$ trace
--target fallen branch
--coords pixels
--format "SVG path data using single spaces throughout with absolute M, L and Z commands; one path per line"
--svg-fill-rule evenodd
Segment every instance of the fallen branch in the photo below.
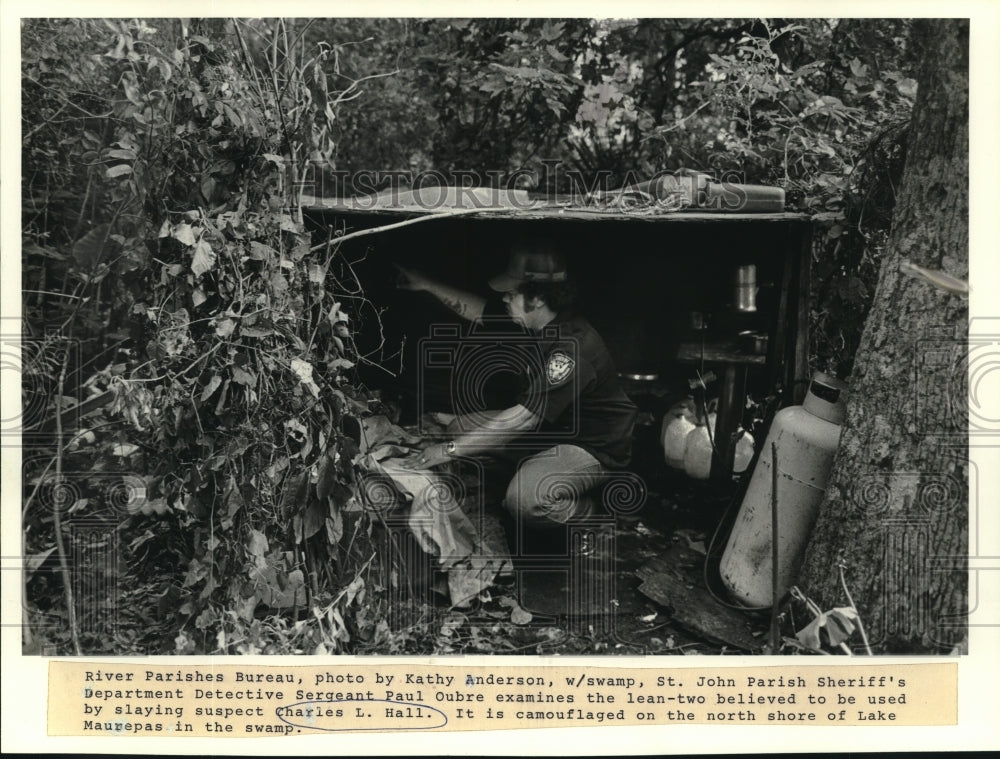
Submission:
M 62 505 L 58 490 L 55 490 L 53 500 L 53 525 L 64 588 L 71 637 L 76 655 L 82 655 L 79 638 L 72 584 L 62 533 L 61 516 Z M 63 352 L 62 362 L 58 379 L 55 398 L 56 432 L 55 477 L 54 489 L 62 486 L 62 463 L 63 455 L 62 440 L 63 436 L 62 401 L 69 361 L 69 349 Z

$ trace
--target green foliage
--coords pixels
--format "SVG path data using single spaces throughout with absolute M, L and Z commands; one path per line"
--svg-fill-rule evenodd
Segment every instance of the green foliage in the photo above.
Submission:
M 331 104 L 317 93 L 316 61 L 286 42 L 287 27 L 183 25 L 182 21 L 32 21 L 25 25 L 25 120 L 35 128 L 24 144 L 25 289 L 39 296 L 25 302 L 29 330 L 52 324 L 63 329 L 46 340 L 78 339 L 84 347 L 63 394 L 111 392 L 113 399 L 82 432 L 26 471 L 28 488 L 44 487 L 55 459 L 57 472 L 105 472 L 75 483 L 88 497 L 73 500 L 74 517 L 100 520 L 124 539 L 128 549 L 119 584 L 135 585 L 128 611 L 157 621 L 140 641 L 101 636 L 85 642 L 89 650 L 154 649 L 168 641 L 180 651 L 255 651 L 254 629 L 291 624 L 273 616 L 284 610 L 323 608 L 329 620 L 297 626 L 293 645 L 341 650 L 351 638 L 344 617 L 371 583 L 372 526 L 356 512 L 345 537 L 345 510 L 355 493 L 355 442 L 341 433 L 341 417 L 377 409 L 377 401 L 351 382 L 357 356 L 352 339 L 353 322 L 365 314 L 363 289 L 333 243 L 312 247 L 284 169 L 323 139 Z M 48 509 L 60 503 L 39 496 L 25 505 L 29 552 L 48 550 L 55 538 Z M 281 46 L 283 64 L 275 70 L 264 55 L 255 63 L 246 38 L 265 51 Z M 110 499 L 107 482 L 123 483 L 129 497 L 119 504 Z
M 567 192 L 595 186 L 603 172 L 608 188 L 620 185 L 627 176 L 649 176 L 658 171 L 688 168 L 784 187 L 790 209 L 810 213 L 817 223 L 812 302 L 813 365 L 840 376 L 849 375 L 885 243 L 905 151 L 905 134 L 915 93 L 914 66 L 918 51 L 909 49 L 907 20 L 822 19 L 789 20 L 659 19 L 596 21 L 576 19 L 354 20 L 347 23 L 318 21 L 308 32 L 337 46 L 349 38 L 366 42 L 340 48 L 339 73 L 353 83 L 380 70 L 397 73 L 366 84 L 364 95 L 345 104 L 334 131 L 338 138 L 331 158 L 342 170 L 474 171 L 486 184 L 529 175 L 547 192 Z
M 358 86 L 361 96 L 342 104 L 335 130 L 336 152 L 328 157 L 340 169 L 351 171 L 465 171 L 510 173 L 539 167 L 539 160 L 557 155 L 571 128 L 583 85 L 575 73 L 576 59 L 586 48 L 594 22 L 583 19 L 435 19 L 429 20 L 341 19 L 316 21 L 309 29 L 308 38 L 328 44 L 336 52 L 335 79 Z M 392 76 L 371 77 L 393 71 Z

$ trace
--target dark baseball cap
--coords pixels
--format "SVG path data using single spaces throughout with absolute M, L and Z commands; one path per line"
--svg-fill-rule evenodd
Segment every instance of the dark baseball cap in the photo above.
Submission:
M 515 247 L 511 254 L 506 272 L 489 279 L 489 286 L 494 290 L 500 292 L 509 292 L 517 290 L 522 284 L 529 282 L 548 283 L 563 282 L 567 280 L 567 270 L 565 258 L 562 254 L 548 247 L 524 245 Z

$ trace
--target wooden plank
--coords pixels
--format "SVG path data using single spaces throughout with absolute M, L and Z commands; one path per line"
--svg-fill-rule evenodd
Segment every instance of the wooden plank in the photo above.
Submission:
M 642 584 L 638 590 L 658 603 L 672 610 L 671 619 L 680 626 L 708 640 L 720 642 L 747 651 L 763 648 L 763 640 L 753 636 L 750 624 L 740 613 L 723 606 L 714 601 L 704 588 L 693 585 L 670 574 L 654 574 Z
M 659 604 L 673 611 L 670 618 L 681 627 L 703 638 L 747 651 L 760 650 L 764 644 L 764 639 L 753 634 L 755 628 L 748 617 L 736 610 L 723 605 L 714 599 L 702 583 L 701 573 L 691 566 L 690 557 L 685 558 L 688 550 L 676 543 L 666 556 L 654 558 L 638 569 L 636 573 L 643 581 L 639 591 Z M 704 558 L 699 554 L 695 563 L 699 569 Z
M 683 211 L 656 213 L 611 211 L 597 208 L 552 206 L 541 203 L 527 208 L 485 207 L 482 215 L 470 214 L 469 219 L 543 219 L 637 221 L 657 223 L 712 222 L 779 222 L 798 221 L 808 219 L 808 215 L 790 212 L 774 213 L 747 213 L 716 211 Z M 303 196 L 301 200 L 304 213 L 322 214 L 333 213 L 337 214 L 404 217 L 432 215 L 448 209 L 426 208 L 416 206 L 394 207 L 384 206 L 366 207 L 358 203 L 346 203 L 339 199 L 327 199 Z
M 565 568 L 561 570 L 552 568 L 518 569 L 519 600 L 521 607 L 533 614 L 557 617 L 573 616 L 588 617 L 600 617 L 639 612 L 642 608 L 641 599 L 630 586 L 634 584 L 634 574 L 629 571 L 600 568 L 584 568 L 579 575 L 572 574 L 568 559 Z

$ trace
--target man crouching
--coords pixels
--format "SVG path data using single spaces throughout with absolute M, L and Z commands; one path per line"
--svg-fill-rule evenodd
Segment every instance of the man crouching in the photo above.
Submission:
M 422 468 L 433 467 L 457 457 L 489 455 L 517 461 L 517 471 L 507 487 L 503 503 L 508 512 L 523 525 L 536 528 L 555 527 L 596 512 L 595 492 L 611 472 L 628 465 L 636 408 L 620 386 L 612 359 L 600 335 L 576 309 L 564 257 L 542 240 L 519 244 L 513 251 L 506 271 L 488 281 L 495 295 L 487 298 L 459 290 L 401 266 L 404 289 L 427 291 L 462 318 L 478 325 L 488 324 L 493 336 L 502 341 L 503 330 L 520 344 L 527 343 L 531 359 L 518 368 L 519 391 L 512 406 L 453 418 L 448 430 L 461 431 L 453 440 L 426 448 L 411 466 Z

